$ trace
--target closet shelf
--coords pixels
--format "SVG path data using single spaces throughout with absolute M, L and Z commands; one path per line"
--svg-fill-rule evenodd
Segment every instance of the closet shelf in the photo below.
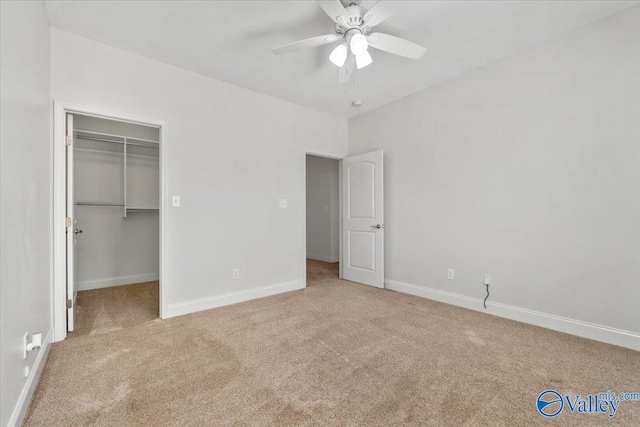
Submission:
M 123 215 L 125 218 L 130 214 L 159 214 L 159 207 L 131 206 L 127 205 L 132 201 L 128 192 L 127 181 L 130 177 L 128 171 L 130 164 L 127 156 L 135 156 L 136 162 L 142 157 L 154 158 L 157 166 L 159 159 L 159 152 L 160 142 L 156 141 L 121 135 L 110 134 L 80 129 L 75 129 L 74 134 L 77 139 L 82 140 L 106 142 L 122 146 L 122 149 L 117 148 L 114 150 L 111 148 L 107 150 L 105 146 L 101 146 L 99 151 L 112 152 L 122 155 L 122 172 L 123 182 L 124 202 L 120 203 L 104 202 L 77 202 L 76 206 L 110 206 L 123 208 Z M 153 200 L 145 200 L 144 195 L 142 199 L 137 199 L 137 203 L 146 204 L 155 204 Z M 141 177 L 134 174 L 135 180 Z M 153 151 L 146 151 L 150 149 Z
M 91 131 L 76 129 L 75 134 L 76 138 L 81 139 L 95 141 L 129 145 L 155 149 L 159 149 L 159 142 L 140 138 L 126 137 L 125 136 L 109 134 Z

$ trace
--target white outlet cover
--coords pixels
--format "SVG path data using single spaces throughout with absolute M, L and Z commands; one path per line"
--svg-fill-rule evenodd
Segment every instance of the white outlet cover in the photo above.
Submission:
M 27 346 L 29 342 L 28 337 L 28 332 L 24 334 L 23 339 L 23 359 L 25 359 L 26 361 L 27 355 Z
M 455 276 L 455 270 L 453 269 L 447 269 L 447 279 L 450 280 L 454 280 Z
M 491 281 L 491 276 L 485 275 L 483 277 L 483 284 L 486 285 L 490 285 Z
M 284 209 L 288 207 L 288 200 L 286 199 L 280 199 L 279 202 L 279 207 Z
M 174 208 L 180 207 L 181 203 L 180 200 L 180 196 L 176 195 L 173 195 L 172 198 L 172 207 L 176 207 Z
M 233 269 L 232 272 L 232 279 L 234 280 L 239 279 L 240 276 L 239 269 Z
M 28 378 L 30 373 L 30 368 L 28 365 L 24 367 L 24 369 L 23 374 L 25 378 Z

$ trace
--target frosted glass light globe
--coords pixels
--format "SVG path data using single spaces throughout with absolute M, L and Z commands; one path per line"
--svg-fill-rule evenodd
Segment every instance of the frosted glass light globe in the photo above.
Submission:
M 356 56 L 356 65 L 358 69 L 361 69 L 367 66 L 372 63 L 372 59 L 371 55 L 367 52 L 365 51 L 363 54 Z
M 339 67 L 343 66 L 345 62 L 347 57 L 348 51 L 346 44 L 340 44 L 331 53 L 329 58 L 331 62 L 335 65 Z
M 351 38 L 350 43 L 350 47 L 353 54 L 357 56 L 362 54 L 367 51 L 368 47 L 368 43 L 364 35 L 360 34 L 356 34 Z

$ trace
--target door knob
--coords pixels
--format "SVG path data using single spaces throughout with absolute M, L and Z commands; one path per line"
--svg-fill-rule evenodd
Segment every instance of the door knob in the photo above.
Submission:
M 74 231 L 74 232 L 77 236 L 77 234 L 82 234 L 83 232 L 83 230 L 76 228 Z
M 380 229 L 384 227 L 380 224 L 375 224 L 377 225 L 372 225 L 373 228 Z

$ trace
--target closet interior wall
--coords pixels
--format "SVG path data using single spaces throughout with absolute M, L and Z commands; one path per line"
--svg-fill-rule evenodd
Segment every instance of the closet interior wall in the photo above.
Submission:
M 76 228 L 83 230 L 77 241 L 77 272 L 78 290 L 85 290 L 158 280 L 159 266 L 159 129 L 151 127 L 87 116 L 74 115 L 75 151 L 74 167 Z M 125 149 L 124 136 L 128 142 Z

